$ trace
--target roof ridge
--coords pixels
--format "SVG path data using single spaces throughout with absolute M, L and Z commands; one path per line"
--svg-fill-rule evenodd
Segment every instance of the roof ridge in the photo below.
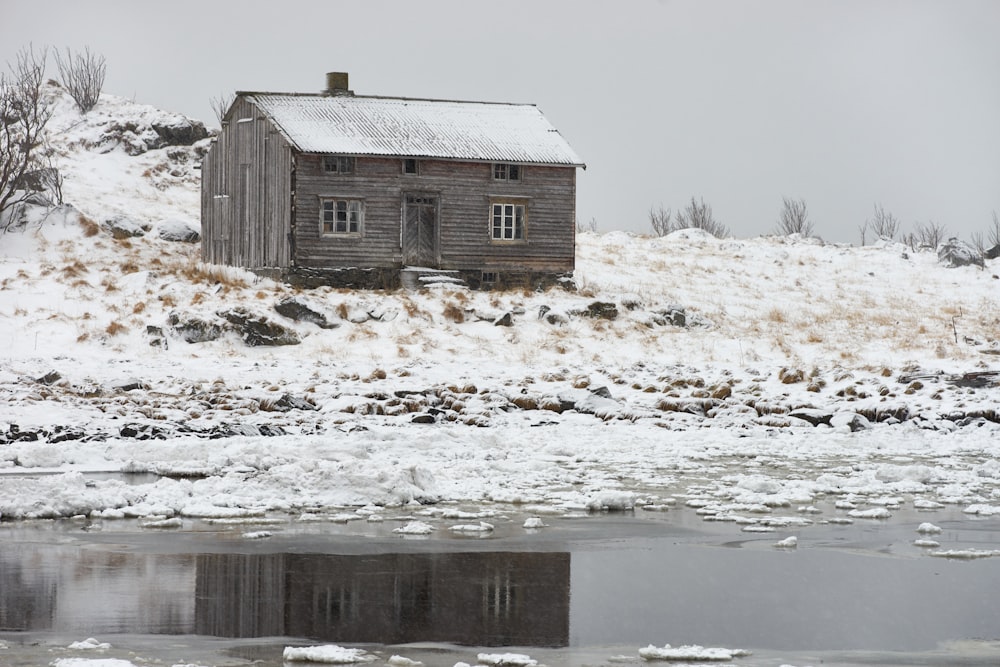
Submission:
M 525 106 L 538 107 L 535 103 L 502 102 L 496 101 L 474 100 L 464 100 L 437 98 L 429 98 L 382 95 L 332 95 L 325 93 L 281 92 L 271 91 L 237 91 L 236 96 L 277 96 L 300 97 L 322 99 L 330 98 L 345 99 L 367 99 L 449 103 L 464 104 L 477 104 L 507 106 Z

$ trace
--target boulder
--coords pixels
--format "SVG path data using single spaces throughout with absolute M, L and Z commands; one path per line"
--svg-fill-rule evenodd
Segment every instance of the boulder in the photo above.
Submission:
M 211 322 L 194 317 L 183 317 L 177 313 L 171 313 L 168 318 L 168 324 L 177 336 L 189 343 L 197 343 L 214 341 L 222 335 L 224 329 L 217 323 Z
M 119 240 L 142 236 L 152 228 L 148 223 L 142 223 L 124 215 L 118 215 L 107 219 L 102 222 L 101 227 L 104 231 L 108 232 L 114 239 Z
M 585 309 L 576 311 L 571 314 L 585 316 L 594 319 L 600 319 L 613 320 L 617 318 L 619 313 L 617 306 L 613 303 L 598 301 L 594 301 L 588 305 Z
M 855 432 L 871 428 L 871 423 L 867 418 L 860 414 L 849 411 L 835 413 L 831 418 L 830 425 L 836 429 L 847 430 L 851 432 Z
M 248 346 L 278 346 L 299 344 L 301 340 L 295 332 L 260 315 L 252 312 L 242 307 L 238 307 L 218 312 L 217 315 L 234 326 Z
M 832 420 L 833 414 L 828 411 L 810 408 L 799 408 L 789 412 L 787 416 L 797 419 L 803 420 L 815 426 L 824 425 L 830 425 Z
M 196 243 L 200 241 L 200 232 L 191 224 L 182 220 L 176 219 L 168 219 L 160 222 L 157 229 L 158 235 L 162 240 L 173 242 Z
M 177 116 L 169 119 L 158 119 L 151 122 L 151 127 L 158 137 L 160 146 L 171 145 L 175 146 L 182 145 L 191 145 L 210 136 L 204 124 L 200 121 L 189 119 L 182 116 Z
M 983 258 L 971 245 L 955 237 L 951 237 L 938 248 L 938 260 L 951 267 L 956 267 L 972 265 L 979 266 L 983 266 Z
M 324 314 L 309 306 L 293 296 L 287 296 L 274 305 L 275 311 L 284 316 L 295 321 L 301 321 L 313 323 L 323 329 L 330 329 L 337 328 L 339 324 L 330 322 Z

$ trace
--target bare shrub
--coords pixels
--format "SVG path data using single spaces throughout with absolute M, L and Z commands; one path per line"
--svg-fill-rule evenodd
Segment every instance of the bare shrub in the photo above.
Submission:
M 990 249 L 1000 245 L 1000 217 L 995 209 L 992 213 L 992 223 L 989 229 L 987 237 Z
M 693 196 L 688 206 L 677 214 L 676 223 L 676 229 L 692 228 L 702 230 L 718 238 L 724 238 L 730 236 L 729 229 L 715 219 L 711 207 L 705 203 L 703 199 L 696 201 Z
M 95 106 L 99 99 L 104 84 L 106 68 L 105 56 L 90 52 L 89 47 L 85 47 L 84 51 L 73 53 L 67 47 L 65 57 L 55 50 L 55 60 L 63 86 L 74 100 L 82 113 L 86 114 Z
M 811 236 L 813 229 L 813 224 L 809 219 L 807 206 L 804 199 L 792 199 L 784 197 L 776 229 L 778 235 L 800 234 L 804 236 Z
M 673 226 L 673 216 L 671 208 L 665 208 L 662 204 L 656 209 L 651 207 L 649 211 L 649 216 L 650 224 L 655 235 L 659 237 L 663 237 L 676 229 Z
M 15 64 L 8 64 L 9 74 L 0 72 L 0 234 L 15 222 L 17 218 L 10 209 L 25 202 L 32 194 L 24 185 L 25 177 L 42 165 L 38 157 L 44 141 L 44 131 L 52 113 L 49 104 L 43 99 L 41 89 L 43 81 L 47 51 L 43 49 L 38 55 L 30 46 L 19 51 Z
M 232 105 L 236 98 L 235 94 L 230 92 L 221 94 L 217 97 L 213 96 L 210 100 L 211 106 L 216 115 L 218 122 L 221 124 L 225 117 L 229 109 Z
M 577 221 L 576 226 L 577 232 L 584 232 L 588 231 L 594 233 L 596 233 L 598 225 L 596 217 L 592 217 L 587 223 L 582 223 L 579 221 Z
M 915 223 L 913 232 L 903 236 L 903 242 L 907 245 L 914 251 L 924 248 L 936 251 L 940 245 L 946 238 L 946 226 L 932 221 L 925 223 Z
M 898 219 L 890 212 L 885 210 L 880 204 L 875 204 L 873 217 L 866 221 L 868 226 L 878 239 L 893 240 L 898 233 L 900 224 Z

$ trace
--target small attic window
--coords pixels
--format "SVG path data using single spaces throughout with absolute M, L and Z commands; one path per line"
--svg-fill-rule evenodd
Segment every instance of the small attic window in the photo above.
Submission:
M 324 156 L 323 161 L 323 169 L 325 173 L 349 174 L 354 172 L 354 158 L 350 156 Z
M 520 181 L 520 165 L 509 163 L 495 163 L 493 166 L 493 179 L 499 181 Z
M 414 175 L 418 174 L 418 163 L 417 159 L 411 158 L 406 158 L 402 160 L 402 173 L 409 175 Z

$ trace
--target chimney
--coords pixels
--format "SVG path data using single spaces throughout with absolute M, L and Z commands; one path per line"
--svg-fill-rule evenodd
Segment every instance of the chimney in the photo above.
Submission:
M 349 90 L 348 85 L 348 73 L 344 72 L 328 72 L 326 75 L 326 90 L 323 92 L 327 95 L 339 96 L 340 95 L 354 95 L 353 91 Z

